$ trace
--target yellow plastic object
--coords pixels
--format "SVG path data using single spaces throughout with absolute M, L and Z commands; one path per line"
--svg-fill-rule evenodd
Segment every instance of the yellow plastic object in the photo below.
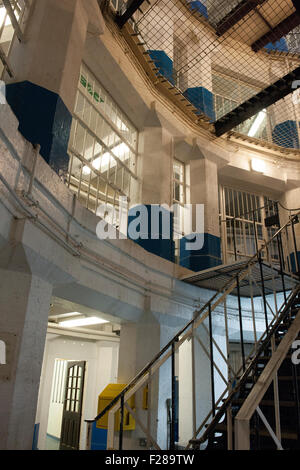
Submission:
M 98 414 L 103 410 L 104 410 L 106 406 L 110 404 L 113 399 L 126 387 L 126 384 L 109 384 L 101 393 L 98 398 Z M 128 411 L 124 406 L 124 422 L 123 427 L 124 431 L 130 431 L 135 429 L 135 421 L 132 415 Z M 108 413 L 106 413 L 101 419 L 97 421 L 96 426 L 97 428 L 104 429 L 108 429 Z M 120 427 L 120 409 L 115 415 L 115 431 L 119 431 Z M 127 402 L 131 409 L 135 410 L 135 396 L 132 396 Z

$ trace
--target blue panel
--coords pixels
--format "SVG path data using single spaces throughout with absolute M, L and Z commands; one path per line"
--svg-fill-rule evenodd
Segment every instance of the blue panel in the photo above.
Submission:
M 146 206 L 137 206 L 129 210 L 128 217 L 128 226 L 135 220 L 139 217 L 140 213 L 138 212 L 140 207 L 147 209 L 147 228 L 137 228 L 138 232 L 143 231 L 147 239 L 138 238 L 135 242 L 150 253 L 157 255 L 174 263 L 175 255 L 175 244 L 173 240 L 173 223 L 174 217 L 173 213 L 168 211 L 162 207 L 158 206 L 144 205 Z M 151 236 L 152 229 L 151 216 L 151 211 L 152 207 L 161 209 L 162 213 L 159 218 L 159 224 L 158 228 L 157 239 L 153 239 Z M 166 214 L 166 218 L 169 218 L 170 222 L 168 229 L 170 233 L 170 237 L 167 239 L 163 238 L 163 231 L 162 214 Z M 130 234 L 128 232 L 128 238 L 130 238 Z
M 72 116 L 61 99 L 58 95 L 46 89 L 27 81 L 16 83 L 7 85 L 7 100 L 16 116 L 19 121 L 19 131 L 30 143 L 41 145 L 41 154 L 48 164 L 58 173 L 60 170 L 67 173 L 69 158 L 67 152 L 72 120 Z
M 285 39 L 283 38 L 282 38 L 274 43 L 270 43 L 265 46 L 266 49 L 271 51 L 272 50 L 283 52 L 288 52 L 289 50 Z
M 151 58 L 155 64 L 155 65 L 159 71 L 170 83 L 174 85 L 175 81 L 174 79 L 173 68 L 173 62 L 164 51 L 158 50 L 148 50 L 148 53 Z
M 290 254 L 290 258 L 291 268 L 293 273 L 297 273 L 298 272 L 296 258 L 295 254 L 294 252 Z M 299 268 L 300 266 L 300 252 L 297 252 L 298 264 Z
M 289 120 L 276 125 L 272 132 L 272 139 L 274 143 L 278 145 L 283 147 L 290 148 L 299 149 L 299 139 L 296 121 Z
M 107 450 L 107 429 L 100 429 L 96 427 L 96 422 L 94 422 L 92 428 L 91 451 L 92 450 Z
M 214 94 L 207 89 L 203 87 L 196 87 L 194 88 L 189 88 L 184 92 L 184 96 L 196 107 L 199 113 L 203 113 L 210 118 L 211 122 L 214 122 L 216 119 L 214 103 Z
M 34 429 L 34 434 L 33 439 L 32 450 L 38 450 L 38 441 L 39 433 L 40 423 L 36 423 Z
M 221 253 L 221 242 L 220 238 L 206 233 L 204 235 L 204 247 L 200 250 L 186 250 L 186 242 L 192 242 L 185 237 L 180 240 L 180 265 L 196 272 L 211 268 L 222 264 Z
M 195 1 L 188 2 L 190 3 L 191 8 L 196 10 L 202 15 L 206 18 L 208 18 L 208 14 L 207 7 L 201 2 L 197 0 Z

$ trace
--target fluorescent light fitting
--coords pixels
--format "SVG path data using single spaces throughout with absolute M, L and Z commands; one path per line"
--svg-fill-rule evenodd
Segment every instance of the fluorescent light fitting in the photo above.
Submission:
M 7 13 L 5 7 L 1 7 L 0 10 L 0 26 L 4 25 L 3 24 L 4 19 L 6 16 L 5 25 L 5 26 L 9 26 L 11 25 L 11 21 L 10 18 Z
M 115 167 L 117 163 L 115 159 L 111 158 L 111 154 L 108 152 L 106 152 L 102 155 L 97 158 L 92 162 L 92 166 L 97 170 L 103 172 L 107 171 L 110 163 L 110 168 Z M 115 157 L 119 158 L 120 160 L 124 160 L 127 155 L 129 154 L 130 150 L 128 146 L 124 142 L 114 147 L 111 151 Z M 83 167 L 83 174 L 88 176 L 91 172 L 91 169 L 87 165 Z
M 97 317 L 84 317 L 82 318 L 66 320 L 59 322 L 59 326 L 72 327 L 87 326 L 108 323 L 108 321 L 101 319 Z
M 253 171 L 260 173 L 264 173 L 266 166 L 265 162 L 263 160 L 257 159 L 252 159 L 251 162 L 251 167 Z
M 265 109 L 260 112 L 259 113 L 253 123 L 248 134 L 248 136 L 253 137 L 255 136 L 264 120 L 266 116 L 266 109 Z

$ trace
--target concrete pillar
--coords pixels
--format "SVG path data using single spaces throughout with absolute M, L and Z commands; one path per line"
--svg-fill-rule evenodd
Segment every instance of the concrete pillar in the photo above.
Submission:
M 140 218 L 145 213 L 146 221 L 137 229 L 140 234 L 139 239 L 134 239 L 129 231 L 128 234 L 129 238 L 133 239 L 141 246 L 148 251 L 173 262 L 174 260 L 173 223 L 173 215 L 170 209 L 163 208 L 162 205 L 166 204 L 169 208 L 172 204 L 172 181 L 173 167 L 172 150 L 173 146 L 171 137 L 167 130 L 163 128 L 155 109 L 154 103 L 146 118 L 143 131 L 140 136 L 140 164 L 138 169 L 138 173 L 141 183 L 140 191 L 133 196 L 129 213 L 129 226 Z M 151 211 L 158 223 L 156 225 L 151 218 Z M 159 212 L 165 217 L 165 225 L 162 220 L 162 216 Z M 145 208 L 140 208 L 142 204 Z
M 199 32 L 192 44 L 190 40 L 188 41 L 189 47 L 189 54 L 190 60 L 194 60 L 197 56 L 197 62 L 196 67 L 193 67 L 192 72 L 186 72 L 192 75 L 188 77 L 189 87 L 185 90 L 184 95 L 197 109 L 199 114 L 204 114 L 209 118 L 211 122 L 214 122 L 216 118 L 215 113 L 215 107 L 213 91 L 211 56 L 207 49 L 207 46 L 213 39 L 209 30 L 208 32 L 204 26 Z
M 170 340 L 180 329 L 184 323 L 172 320 L 169 315 L 162 317 L 152 313 L 149 308 L 146 308 L 144 313 L 136 324 L 122 324 L 121 329 L 118 383 L 127 383 L 146 365 L 151 361 L 154 357 Z M 162 449 L 167 449 L 168 443 L 168 436 L 167 409 L 166 400 L 171 398 L 171 361 L 169 358 L 154 375 L 151 384 L 151 433 Z M 134 449 L 140 449 L 139 440 L 146 437 L 141 429 L 138 425 L 135 431 L 131 432 L 125 432 L 124 439 L 125 448 Z M 136 393 L 136 411 L 142 422 L 147 428 L 147 411 L 142 409 L 142 393 Z
M 33 274 L 27 260 L 26 254 L 21 244 L 11 244 L 3 247 L 0 253 L 0 339 L 5 342 L 6 350 L 6 365 L 0 365 L 0 385 L 1 389 L 0 412 L 0 448 L 11 450 L 32 450 L 37 400 L 47 326 L 48 315 L 52 290 L 52 285 L 37 275 Z
M 196 143 L 191 154 L 190 167 L 190 202 L 193 206 L 193 233 L 195 233 L 196 227 L 196 223 L 195 219 L 196 213 L 196 204 L 204 204 L 204 244 L 202 249 L 189 250 L 186 245 L 189 240 L 185 237 L 181 239 L 180 248 L 180 264 L 185 267 L 195 271 L 204 270 L 221 264 L 221 245 L 219 223 L 218 183 L 217 164 L 205 158 L 197 144 Z
M 286 244 L 286 237 L 284 232 L 282 236 L 285 248 L 285 254 L 290 257 L 291 266 L 292 272 L 297 272 L 297 257 L 298 259 L 298 264 L 300 267 L 300 223 L 296 223 L 294 227 L 296 243 L 294 243 L 293 236 L 291 227 L 288 229 L 289 239 L 289 245 Z M 300 198 L 300 188 L 296 188 L 292 190 L 286 191 L 280 201 L 285 208 L 292 209 L 298 209 L 300 206 L 299 202 Z M 294 214 L 299 211 L 290 211 L 284 210 L 279 204 L 279 210 L 280 220 L 281 226 L 288 222 L 289 216 Z
M 19 130 L 26 139 L 34 144 L 41 144 L 41 154 L 49 164 L 56 172 L 68 170 L 68 156 L 67 151 L 80 68 L 84 51 L 85 42 L 88 28 L 95 34 L 100 34 L 103 30 L 103 21 L 99 7 L 96 0 L 91 0 L 87 2 L 83 0 L 39 0 L 35 5 L 27 27 L 25 41 L 21 43 L 14 41 L 10 56 L 10 63 L 15 76 L 12 83 L 6 76 L 7 88 L 7 99 L 19 121 Z

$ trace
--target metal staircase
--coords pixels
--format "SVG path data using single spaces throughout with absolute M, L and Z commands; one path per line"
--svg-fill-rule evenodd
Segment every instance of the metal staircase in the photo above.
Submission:
M 290 344 L 299 339 L 300 321 L 300 287 L 297 286 L 284 308 L 282 313 L 265 339 L 240 380 L 200 439 L 191 440 L 190 443 L 194 449 L 200 449 L 202 444 L 207 442 L 206 450 L 222 450 L 239 448 L 237 450 L 282 449 L 298 449 L 300 444 L 299 438 L 300 424 L 299 379 L 296 365 L 292 360 L 294 352 Z M 241 425 L 247 416 L 248 428 L 246 432 Z M 233 428 L 232 423 L 236 418 L 236 428 Z M 241 435 L 237 434 L 241 431 Z
M 185 281 L 215 291 L 209 301 L 195 312 L 193 319 L 175 335 L 172 339 L 100 413 L 95 419 L 88 421 L 87 448 L 91 446 L 92 424 L 108 413 L 107 449 L 131 449 L 126 431 L 126 421 L 129 413 L 134 417 L 139 436 L 145 434 L 145 449 L 174 450 L 179 447 L 187 449 L 224 449 L 299 448 L 299 401 L 297 369 L 291 360 L 291 348 L 300 331 L 300 309 L 299 258 L 295 233 L 295 226 L 298 222 L 299 213 L 291 217 L 248 261 L 242 260 L 229 266 L 221 266 L 193 276 Z M 158 403 L 157 398 L 161 393 L 159 386 L 162 374 L 169 384 L 165 382 L 162 393 L 166 392 L 170 407 L 169 439 L 162 439 L 157 434 Z M 178 418 L 178 387 L 186 386 L 186 369 L 190 369 L 190 413 L 184 425 L 190 425 L 190 435 L 184 440 L 181 435 L 182 418 Z M 233 331 L 240 348 L 241 367 L 234 367 L 228 358 Z M 184 364 L 178 375 L 178 361 L 181 353 L 185 354 Z M 148 398 L 146 407 L 139 405 L 146 390 Z M 129 405 L 132 396 L 136 396 L 136 406 Z M 115 414 L 119 414 L 119 428 L 115 426 Z M 221 329 L 225 345 L 218 342 Z M 202 387 L 206 387 L 204 398 Z M 277 255 L 273 256 L 275 245 Z

